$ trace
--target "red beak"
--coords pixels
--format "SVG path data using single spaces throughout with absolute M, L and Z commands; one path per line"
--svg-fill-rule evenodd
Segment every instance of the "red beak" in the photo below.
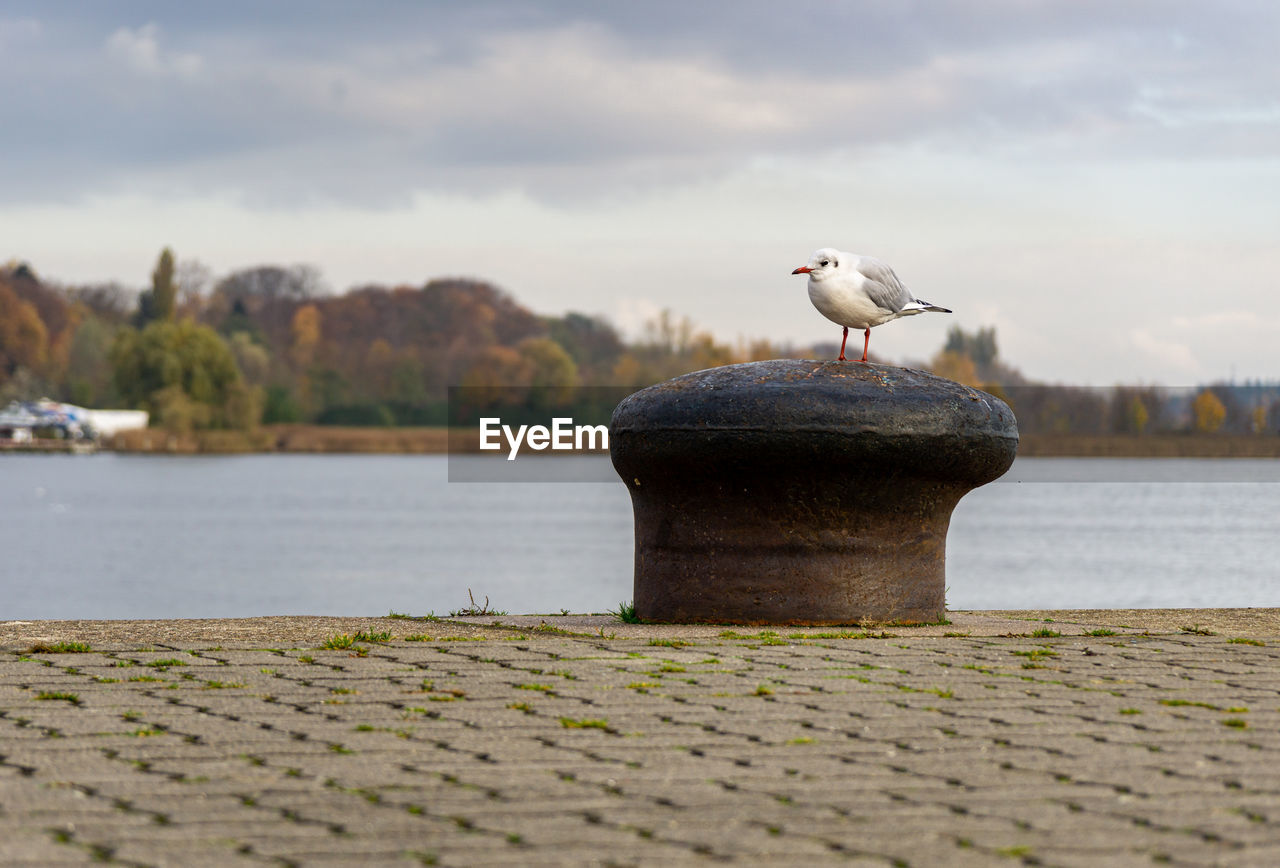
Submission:
M 805 274 L 809 273 L 813 270 L 806 266 L 802 266 L 795 269 L 792 273 L 793 275 L 798 274 Z

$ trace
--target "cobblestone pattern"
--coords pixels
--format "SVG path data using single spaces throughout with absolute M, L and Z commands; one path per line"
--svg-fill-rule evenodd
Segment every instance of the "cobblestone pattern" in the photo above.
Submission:
M 354 864 L 524 865 L 829 864 L 878 865 L 1275 865 L 1280 864 L 1280 645 L 1212 636 L 846 638 L 728 631 L 697 642 L 571 637 L 369 643 L 333 650 L 97 650 L 81 653 L 0 653 L 0 864 L 49 866 L 97 861 L 125 865 Z

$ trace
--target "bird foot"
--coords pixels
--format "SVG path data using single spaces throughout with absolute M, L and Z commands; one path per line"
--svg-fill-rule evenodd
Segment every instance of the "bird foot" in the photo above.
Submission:
M 846 356 L 842 354 L 838 357 L 837 361 L 847 361 Z

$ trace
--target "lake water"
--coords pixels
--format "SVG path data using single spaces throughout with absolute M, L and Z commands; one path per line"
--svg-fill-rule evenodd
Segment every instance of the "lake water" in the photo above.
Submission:
M 511 613 L 607 610 L 631 598 L 632 532 L 629 496 L 621 483 L 449 484 L 445 456 L 281 455 L 182 457 L 101 454 L 90 456 L 0 455 L 0 619 L 225 617 L 282 614 L 364 615 L 445 613 L 469 604 L 467 593 Z M 1005 480 L 967 495 L 955 511 L 948 540 L 947 597 L 950 608 L 1046 608 L 1280 606 L 1280 462 L 1087 459 L 1021 459 Z M 599 457 L 556 460 L 608 462 Z

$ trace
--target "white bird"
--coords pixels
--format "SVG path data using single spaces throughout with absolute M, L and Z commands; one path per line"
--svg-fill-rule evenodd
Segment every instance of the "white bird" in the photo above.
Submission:
M 917 299 L 906 288 L 888 265 L 875 258 L 842 252 L 832 248 L 822 248 L 813 253 L 807 265 L 795 269 L 791 274 L 808 274 L 808 296 L 818 311 L 828 319 L 844 327 L 839 360 L 845 361 L 845 347 L 850 327 L 865 330 L 864 353 L 860 361 L 866 362 L 871 328 L 901 317 L 927 312 L 952 313 L 948 309 Z

